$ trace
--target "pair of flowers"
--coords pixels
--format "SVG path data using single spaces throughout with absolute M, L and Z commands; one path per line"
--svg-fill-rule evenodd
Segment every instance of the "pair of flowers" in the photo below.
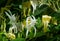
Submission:
M 26 29 L 27 27 L 26 36 L 27 38 L 28 34 L 28 33 L 32 27 L 34 28 L 35 32 L 34 37 L 36 34 L 36 29 L 34 25 L 35 25 L 36 21 L 35 17 L 33 16 L 31 17 L 30 15 L 28 18 L 27 16 L 26 23 Z M 16 18 L 14 14 L 13 16 L 10 10 L 7 11 L 11 14 L 10 15 L 6 12 L 5 12 L 7 16 L 8 16 L 10 20 L 10 24 L 13 26 L 9 28 L 9 33 L 12 33 L 12 30 L 14 30 L 14 33 L 17 33 L 17 29 L 16 22 Z M 29 22 L 30 20 L 30 24 Z
M 27 16 L 26 23 L 26 29 L 27 27 L 26 36 L 27 38 L 28 34 L 28 33 L 32 27 L 33 27 L 35 31 L 34 35 L 35 37 L 36 33 L 35 23 L 37 23 L 37 21 L 34 16 L 31 17 L 30 15 L 28 18 Z M 42 15 L 42 22 L 44 27 L 43 28 L 44 32 L 47 32 L 47 28 L 49 24 L 51 19 L 52 19 L 52 17 L 47 15 Z M 29 21 L 30 21 L 30 22 L 29 23 Z

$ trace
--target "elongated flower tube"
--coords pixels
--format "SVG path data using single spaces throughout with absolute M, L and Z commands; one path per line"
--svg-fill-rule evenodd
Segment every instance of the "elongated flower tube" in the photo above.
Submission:
M 50 22 L 51 18 L 51 16 L 45 15 L 43 15 L 42 18 L 42 22 L 44 26 L 44 32 L 47 32 L 48 23 Z
M 31 4 L 33 8 L 33 15 L 35 10 L 36 10 L 37 4 L 37 0 L 30 0 Z
M 26 29 L 27 27 L 26 35 L 26 39 L 28 35 L 28 31 L 29 33 L 32 27 L 33 27 L 35 31 L 34 36 L 36 35 L 36 29 L 34 25 L 35 25 L 36 21 L 35 17 L 33 16 L 31 17 L 32 16 L 27 17 L 26 22 Z M 32 19 L 32 17 L 33 17 L 33 18 Z
M 13 33 L 14 30 L 14 33 L 17 33 L 17 29 L 16 25 L 13 25 L 13 26 L 9 28 L 9 33 Z

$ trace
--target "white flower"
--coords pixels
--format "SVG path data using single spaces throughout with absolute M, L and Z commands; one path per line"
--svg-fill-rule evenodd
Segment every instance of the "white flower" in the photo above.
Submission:
M 35 25 L 36 21 L 35 17 L 33 16 L 31 17 L 30 15 L 28 18 L 27 16 L 26 23 L 26 27 L 27 29 L 26 34 L 26 38 L 28 35 L 28 31 L 29 33 L 32 27 L 33 27 L 35 31 L 34 36 L 36 35 L 36 29 L 34 25 Z M 30 24 L 29 22 L 30 20 Z
M 14 30 L 14 33 L 17 33 L 16 18 L 15 15 L 12 15 L 11 11 L 10 10 L 8 10 L 9 14 L 7 12 L 5 12 L 9 19 L 10 19 L 10 23 L 12 25 L 12 27 L 10 27 L 9 32 L 11 32 L 12 33 L 12 30 Z M 9 15 L 10 14 L 10 15 Z
M 36 10 L 37 4 L 36 0 L 32 1 L 34 0 L 30 0 L 31 4 L 33 8 L 33 15 L 35 10 Z

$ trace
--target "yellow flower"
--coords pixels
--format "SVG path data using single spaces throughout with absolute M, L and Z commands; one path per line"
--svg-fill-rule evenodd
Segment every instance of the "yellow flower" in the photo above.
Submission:
M 15 35 L 12 33 L 6 33 L 6 35 L 5 33 L 6 37 L 10 39 L 10 40 L 15 39 Z
M 51 18 L 51 16 L 45 15 L 43 15 L 42 18 L 42 22 L 44 26 L 44 32 L 48 31 L 47 30 L 48 24 L 50 22 Z
M 44 15 L 43 14 L 42 19 L 43 24 L 44 22 L 48 22 L 49 24 L 51 17 L 52 16 Z

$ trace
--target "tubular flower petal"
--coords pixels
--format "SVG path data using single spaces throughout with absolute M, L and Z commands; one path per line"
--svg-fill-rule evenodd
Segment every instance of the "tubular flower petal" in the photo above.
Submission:
M 37 2 L 36 1 L 38 0 L 30 0 L 31 4 L 33 8 L 33 13 L 34 15 L 34 11 L 35 11 L 37 6 Z
M 15 25 L 11 27 L 9 29 L 10 34 L 11 32 L 12 34 L 14 29 L 14 33 L 17 33 L 17 28 Z
M 42 18 L 42 22 L 44 26 L 44 32 L 48 31 L 47 30 L 48 24 L 50 22 L 51 18 L 51 16 L 45 15 L 43 15 Z

